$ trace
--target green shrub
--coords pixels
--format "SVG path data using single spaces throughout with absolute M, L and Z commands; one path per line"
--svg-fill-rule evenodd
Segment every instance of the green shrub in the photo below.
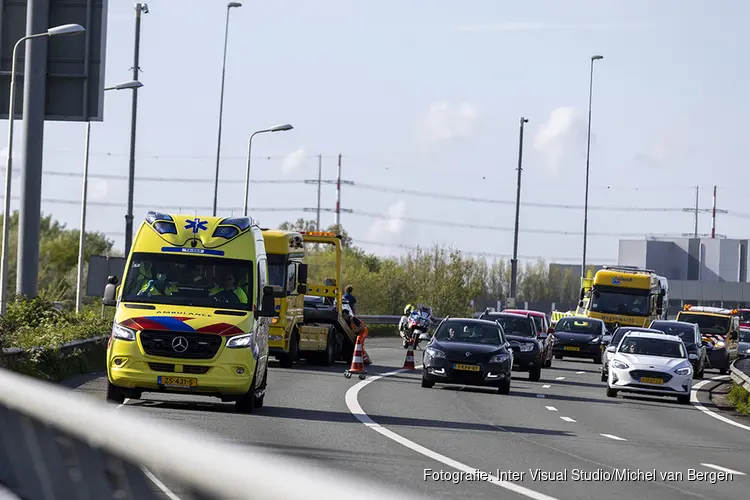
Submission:
M 743 415 L 750 415 L 750 393 L 740 385 L 733 383 L 732 387 L 727 396 L 729 400 L 733 403 L 738 412 Z
M 111 314 L 103 317 L 91 308 L 86 309 L 80 314 L 58 310 L 52 302 L 42 297 L 31 299 L 16 296 L 8 305 L 5 316 L 0 318 L 0 348 L 24 348 L 24 353 L 8 356 L 0 357 L 0 365 L 12 370 L 34 377 L 54 381 L 59 381 L 74 375 L 104 370 L 107 338 L 90 345 L 73 348 L 59 349 L 64 344 L 78 340 L 107 336 L 111 330 L 112 320 Z

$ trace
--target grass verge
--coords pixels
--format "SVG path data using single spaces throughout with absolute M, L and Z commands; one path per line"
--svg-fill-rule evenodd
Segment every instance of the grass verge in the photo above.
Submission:
M 740 385 L 733 383 L 732 387 L 727 395 L 728 400 L 733 404 L 739 413 L 746 416 L 750 415 L 750 393 Z

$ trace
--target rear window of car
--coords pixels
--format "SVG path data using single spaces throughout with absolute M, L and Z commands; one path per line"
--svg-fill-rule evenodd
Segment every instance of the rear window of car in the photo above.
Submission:
M 603 327 L 602 323 L 582 319 L 564 318 L 557 323 L 555 331 L 566 332 L 581 333 L 595 335 L 601 335 L 603 331 Z

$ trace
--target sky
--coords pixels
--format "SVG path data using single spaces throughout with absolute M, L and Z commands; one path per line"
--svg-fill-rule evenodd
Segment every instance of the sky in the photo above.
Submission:
M 587 263 L 617 263 L 618 239 L 694 232 L 694 214 L 681 209 L 694 207 L 697 185 L 700 209 L 711 209 L 713 185 L 717 187 L 717 234 L 747 239 L 750 214 L 745 202 L 750 144 L 740 133 L 750 115 L 747 62 L 749 2 L 680 0 L 453 1 L 441 0 L 318 1 L 288 0 L 281 2 L 248 2 L 230 11 L 219 191 L 219 216 L 242 214 L 248 135 L 277 124 L 292 123 L 292 131 L 256 135 L 252 144 L 250 212 L 266 228 L 300 217 L 316 219 L 318 155 L 322 155 L 321 226 L 333 224 L 338 155 L 342 155 L 341 223 L 359 246 L 379 255 L 399 255 L 413 247 L 438 243 L 490 258 L 512 255 L 520 117 L 529 118 L 524 130 L 519 245 L 519 257 L 566 263 L 581 262 L 590 59 L 595 53 L 604 56 L 594 64 Z M 218 0 L 152 1 L 142 19 L 136 158 L 135 228 L 150 210 L 212 215 L 226 3 Z M 106 92 L 104 121 L 92 123 L 87 230 L 103 231 L 122 250 L 124 238 L 131 115 L 131 90 Z M 73 228 L 80 227 L 81 176 L 84 152 L 84 123 L 46 122 L 42 211 Z M 106 85 L 131 80 L 134 34 L 134 2 L 109 1 L 106 70 Z M 711 233 L 711 213 L 699 214 L 699 233 Z M 19 151 L 22 127 L 16 123 L 15 149 Z M 20 175 L 14 175 L 13 197 L 19 196 Z

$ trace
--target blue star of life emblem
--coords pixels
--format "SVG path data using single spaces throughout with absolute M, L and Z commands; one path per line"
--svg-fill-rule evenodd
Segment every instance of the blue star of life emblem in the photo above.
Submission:
M 186 220 L 185 229 L 192 229 L 193 234 L 197 234 L 199 230 L 207 230 L 207 225 L 208 221 L 201 221 L 200 218 L 196 218 L 193 220 Z

